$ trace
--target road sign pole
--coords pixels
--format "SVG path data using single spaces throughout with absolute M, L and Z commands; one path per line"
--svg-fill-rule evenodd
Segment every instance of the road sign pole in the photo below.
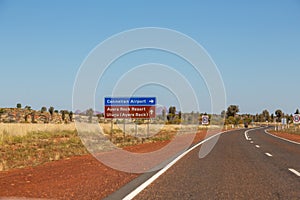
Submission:
M 110 136 L 110 140 L 113 141 L 113 119 L 111 119 L 111 125 Z
M 137 127 L 137 123 L 135 121 L 135 137 L 137 137 L 137 131 L 138 133 Z
M 126 129 L 125 131 L 126 125 L 125 119 L 123 119 L 123 124 L 124 122 L 123 127 L 123 141 L 125 144 L 125 137 L 126 135 L 125 133 Z
M 148 138 L 150 134 L 149 135 L 149 131 L 150 127 L 149 129 L 150 124 L 150 120 L 148 120 L 147 127 L 147 138 Z

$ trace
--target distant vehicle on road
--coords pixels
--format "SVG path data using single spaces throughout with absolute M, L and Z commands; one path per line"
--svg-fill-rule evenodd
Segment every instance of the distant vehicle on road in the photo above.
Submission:
M 248 128 L 248 123 L 246 121 L 244 124 L 245 129 L 246 128 Z

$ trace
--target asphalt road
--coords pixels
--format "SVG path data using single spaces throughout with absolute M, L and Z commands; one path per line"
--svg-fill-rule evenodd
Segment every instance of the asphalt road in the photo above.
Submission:
M 135 197 L 135 199 L 273 199 L 300 199 L 300 159 L 300 145 L 281 140 L 265 133 L 263 129 L 249 131 L 245 136 L 245 130 L 238 130 L 222 134 L 218 142 L 209 155 L 199 160 L 199 147 L 187 154 Z M 119 195 L 129 187 L 125 186 L 125 187 L 118 192 Z M 136 180 L 135 185 L 139 185 Z

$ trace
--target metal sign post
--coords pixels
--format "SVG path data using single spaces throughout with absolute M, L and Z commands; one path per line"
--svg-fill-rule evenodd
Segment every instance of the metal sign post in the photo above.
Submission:
M 137 136 L 138 130 L 137 123 L 135 121 L 135 138 Z
M 111 125 L 110 138 L 111 142 L 113 139 L 113 119 L 111 119 Z
M 287 118 L 283 118 L 281 119 L 282 125 L 282 129 L 286 129 L 285 128 L 287 124 Z
M 126 129 L 125 130 L 126 127 L 126 123 L 124 118 L 123 120 L 123 141 L 125 144 L 126 131 L 125 133 Z
M 298 129 L 300 122 L 300 114 L 294 114 L 293 117 L 293 122 L 295 126 L 295 132 L 297 128 Z

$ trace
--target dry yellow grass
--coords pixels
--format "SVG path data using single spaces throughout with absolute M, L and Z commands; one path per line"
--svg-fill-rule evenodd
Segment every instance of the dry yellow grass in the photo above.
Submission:
M 12 135 L 22 136 L 34 132 L 49 132 L 47 133 L 55 132 L 68 131 L 72 131 L 76 130 L 75 123 L 65 124 L 32 124 L 12 123 L 0 123 L 0 135 L 9 135 L 14 136 Z M 185 129 L 185 130 L 189 128 L 189 125 L 170 125 L 154 124 L 150 124 L 150 132 L 154 132 L 156 133 L 160 131 L 164 131 L 169 132 L 180 130 L 181 128 Z M 106 124 L 102 123 L 98 125 L 103 129 L 106 134 L 110 133 L 111 126 L 110 122 Z M 134 134 L 135 130 L 135 124 L 126 124 L 126 132 L 130 134 Z M 137 127 L 139 133 L 147 131 L 147 124 L 142 124 Z M 114 124 L 113 126 L 114 130 L 118 130 L 123 131 L 123 124 Z M 86 130 L 90 129 L 90 123 L 85 126 L 85 123 L 80 123 L 76 125 L 84 126 L 83 128 Z M 213 129 L 216 128 L 218 129 L 223 128 L 218 126 L 208 126 Z M 201 126 L 201 125 L 197 127 L 202 129 L 209 128 L 206 126 Z M 195 128 L 195 125 L 190 125 L 190 128 Z M 230 127 L 224 127 L 226 129 Z
M 54 132 L 69 131 L 73 131 L 75 130 L 75 126 L 74 123 L 66 124 L 25 124 L 15 123 L 17 124 L 11 123 L 0 123 L 0 135 L 4 135 L 2 134 L 9 135 L 15 135 L 22 136 L 32 132 Z

